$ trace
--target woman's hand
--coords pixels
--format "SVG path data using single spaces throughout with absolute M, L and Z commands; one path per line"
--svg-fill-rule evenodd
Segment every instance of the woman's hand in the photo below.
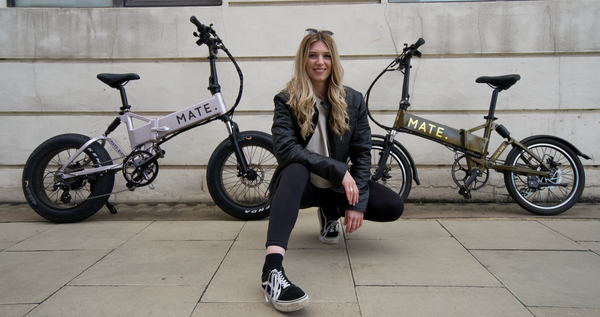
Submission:
M 358 202 L 359 198 L 359 192 L 355 181 L 348 171 L 346 171 L 345 175 L 342 181 L 342 186 L 344 187 L 349 204 L 349 205 L 353 206 Z
M 353 210 L 346 210 L 345 214 L 344 223 L 345 228 L 346 226 L 345 232 L 348 233 L 352 233 L 362 226 L 363 223 L 364 213 L 365 212 Z
M 345 232 L 347 233 L 351 233 L 355 231 L 363 225 L 364 212 L 350 209 L 345 211 L 344 226 L 346 227 Z M 345 190 L 346 194 L 349 204 L 353 206 L 358 202 L 359 198 L 359 192 L 355 181 L 347 170 L 342 182 L 342 184 Z

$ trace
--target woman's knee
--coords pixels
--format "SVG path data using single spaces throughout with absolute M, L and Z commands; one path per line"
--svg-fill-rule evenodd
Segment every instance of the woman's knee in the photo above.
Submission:
M 402 198 L 398 195 L 393 199 L 390 199 L 390 201 L 388 201 L 388 207 L 390 219 L 390 220 L 387 221 L 394 221 L 399 219 L 403 213 L 404 209 L 404 203 Z
M 307 168 L 303 165 L 299 163 L 293 163 L 283 168 L 282 174 L 282 180 L 293 181 L 297 181 L 301 182 L 304 180 L 308 180 L 310 176 L 310 173 Z
M 305 188 L 310 179 L 310 173 L 307 168 L 303 165 L 299 163 L 293 163 L 283 168 L 281 172 L 281 176 L 279 178 L 276 191 L 283 187 L 296 190 L 300 190 Z
M 370 185 L 371 191 L 369 203 L 375 213 L 373 217 L 378 219 L 374 220 L 383 222 L 394 221 L 400 218 L 404 210 L 404 202 L 401 196 L 392 190 L 380 184 L 370 181 Z

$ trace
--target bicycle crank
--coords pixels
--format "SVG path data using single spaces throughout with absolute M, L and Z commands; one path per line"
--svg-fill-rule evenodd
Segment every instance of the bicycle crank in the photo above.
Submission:
M 469 200 L 471 197 L 470 191 L 478 190 L 485 186 L 489 178 L 489 170 L 485 169 L 483 172 L 479 169 L 469 169 L 465 154 L 459 157 L 455 154 L 455 161 L 453 164 L 451 172 L 454 182 L 459 188 L 459 194 Z
M 149 185 L 156 179 L 159 170 L 159 166 L 157 161 L 160 155 L 153 155 L 146 151 L 135 150 L 124 161 L 122 169 L 123 175 L 127 183 L 127 187 L 131 189 L 138 187 Z

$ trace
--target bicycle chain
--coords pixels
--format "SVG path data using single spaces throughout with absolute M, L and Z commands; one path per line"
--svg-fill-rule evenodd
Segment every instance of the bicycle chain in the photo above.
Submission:
M 79 204 L 92 199 L 96 199 L 116 194 L 122 193 L 128 191 L 133 191 L 140 186 L 135 186 L 131 188 L 129 188 L 115 192 L 113 191 L 109 193 L 97 196 L 91 197 L 87 197 L 86 199 L 78 201 L 75 203 Z M 114 163 L 113 159 L 102 162 L 100 162 L 100 166 L 104 166 L 105 163 L 110 163 L 110 164 Z M 120 158 L 116 158 L 116 160 L 123 160 L 126 158 L 121 157 Z M 106 171 L 109 172 L 111 171 Z

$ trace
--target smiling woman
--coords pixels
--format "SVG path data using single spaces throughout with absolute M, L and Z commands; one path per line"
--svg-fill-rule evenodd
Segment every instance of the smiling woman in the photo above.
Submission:
M 318 240 L 326 244 L 336 244 L 340 237 L 339 217 L 344 217 L 345 232 L 349 234 L 359 229 L 365 220 L 384 222 L 397 220 L 403 212 L 403 199 L 393 191 L 377 183 L 370 181 L 371 153 L 371 136 L 366 106 L 360 93 L 342 85 L 343 71 L 336 45 L 332 37 L 333 33 L 308 29 L 298 49 L 294 64 L 294 74 L 284 90 L 274 97 L 275 108 L 272 129 L 274 150 L 281 169 L 272 201 L 266 246 L 267 254 L 263 268 L 262 283 L 266 299 L 279 311 L 296 311 L 308 305 L 308 295 L 286 277 L 282 264 L 291 232 L 295 224 L 300 208 L 317 207 L 320 226 Z M 352 163 L 352 168 L 348 168 L 348 158 Z

